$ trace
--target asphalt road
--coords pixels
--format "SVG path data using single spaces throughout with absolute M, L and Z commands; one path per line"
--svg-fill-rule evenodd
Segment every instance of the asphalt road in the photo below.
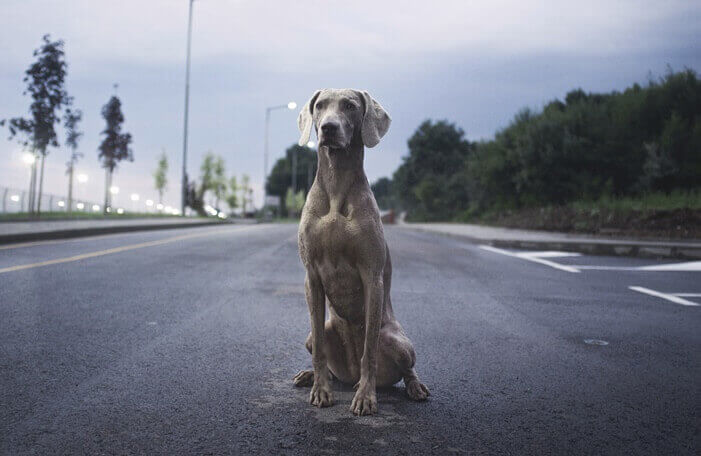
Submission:
M 0 248 L 0 454 L 515 454 L 698 454 L 701 449 L 701 307 L 686 304 L 701 303 L 701 274 L 693 264 L 667 271 L 641 270 L 641 266 L 663 264 L 655 261 L 491 250 L 452 239 L 391 226 L 385 230 L 394 261 L 393 300 L 396 315 L 417 347 L 417 372 L 433 393 L 427 403 L 409 402 L 401 385 L 378 392 L 379 415 L 356 418 L 349 411 L 352 388 L 334 383 L 335 406 L 320 410 L 308 405 L 308 389 L 293 388 L 291 379 L 298 370 L 312 365 L 303 344 L 310 327 L 303 292 L 303 270 L 297 255 L 295 225 L 260 225 L 187 229 L 115 235 Z M 587 344 L 590 339 L 604 341 L 607 345 Z

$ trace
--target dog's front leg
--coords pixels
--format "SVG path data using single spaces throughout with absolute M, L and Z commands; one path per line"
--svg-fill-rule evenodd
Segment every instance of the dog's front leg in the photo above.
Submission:
M 377 412 L 376 385 L 377 355 L 379 336 L 381 326 L 384 286 L 381 274 L 377 274 L 363 279 L 364 284 L 365 308 L 365 337 L 363 353 L 361 361 L 361 374 L 356 393 L 351 404 L 351 411 L 357 415 L 369 415 Z
M 306 297 L 310 314 L 312 338 L 312 360 L 314 375 L 313 385 L 310 394 L 310 403 L 315 406 L 324 407 L 330 406 L 333 402 L 331 386 L 329 380 L 328 370 L 324 347 L 325 305 L 325 294 L 319 276 L 308 270 L 305 281 L 305 289 Z

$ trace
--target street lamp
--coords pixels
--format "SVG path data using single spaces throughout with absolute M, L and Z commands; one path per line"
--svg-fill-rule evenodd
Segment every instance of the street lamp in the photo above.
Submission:
M 264 180 L 263 178 L 264 196 L 263 207 L 265 207 L 267 195 L 267 190 L 265 189 L 268 172 L 268 159 L 269 137 L 269 127 L 270 115 L 271 111 L 281 109 L 285 109 L 292 110 L 296 109 L 297 105 L 295 101 L 291 101 L 285 105 L 279 105 L 266 108 L 265 123 L 264 153 Z
M 120 189 L 119 188 L 118 186 L 111 186 L 109 190 L 112 195 L 116 195 L 118 194 Z
M 28 165 L 33 165 L 36 160 L 36 158 L 34 154 L 29 153 L 25 153 L 22 158 L 23 162 Z
M 189 3 L 188 26 L 187 39 L 186 64 L 185 100 L 184 117 L 183 146 L 183 154 L 181 192 L 181 212 L 184 216 L 187 197 L 187 189 L 188 179 L 186 170 L 188 141 L 188 126 L 189 104 L 189 89 L 190 71 L 191 49 L 192 23 L 192 13 L 194 0 L 190 0 Z
M 88 176 L 85 174 L 78 174 L 77 177 L 77 181 L 80 183 L 86 183 L 88 180 Z

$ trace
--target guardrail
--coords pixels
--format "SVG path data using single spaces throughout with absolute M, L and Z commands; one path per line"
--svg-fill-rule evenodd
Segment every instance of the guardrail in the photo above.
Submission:
M 98 212 L 102 210 L 102 205 L 92 201 L 74 198 L 72 202 L 72 208 L 68 207 L 68 197 L 44 193 L 41 198 L 41 211 L 44 212 Z M 29 212 L 29 194 L 27 190 L 22 190 L 0 186 L 0 213 L 24 213 Z

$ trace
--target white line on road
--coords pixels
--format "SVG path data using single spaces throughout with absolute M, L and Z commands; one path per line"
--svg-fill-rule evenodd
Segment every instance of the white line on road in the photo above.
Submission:
M 689 301 L 678 296 L 679 295 L 665 293 L 638 286 L 629 286 L 629 289 L 641 293 L 661 298 L 677 304 L 688 306 L 699 306 L 699 304 Z
M 701 297 L 701 293 L 673 293 L 674 296 L 683 297 Z
M 556 257 L 579 256 L 579 254 L 570 252 L 556 252 L 552 251 L 540 252 L 524 252 L 516 253 L 486 245 L 479 245 L 480 248 L 491 252 L 513 257 L 545 265 L 565 272 L 578 273 L 582 271 L 574 267 L 560 264 L 547 260 L 541 257 L 547 257 L 551 258 Z

